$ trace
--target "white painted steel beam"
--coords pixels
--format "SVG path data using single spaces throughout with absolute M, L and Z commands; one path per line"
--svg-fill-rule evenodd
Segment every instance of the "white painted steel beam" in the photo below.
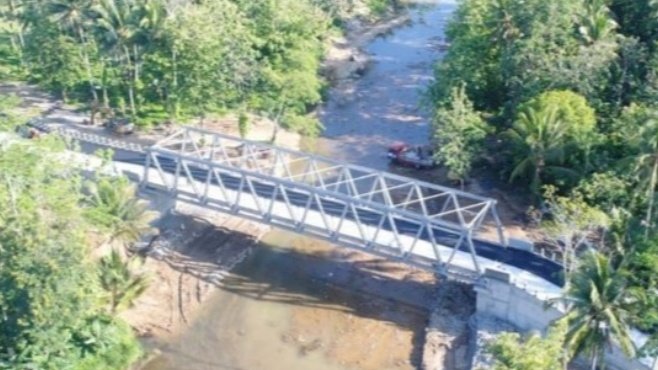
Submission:
M 502 227 L 495 211 L 495 200 L 432 184 L 344 163 L 259 142 L 255 142 L 196 128 L 186 128 L 148 148 L 144 182 L 145 186 L 162 186 L 171 192 L 190 201 L 194 200 L 212 208 L 220 208 L 229 213 L 310 234 L 350 247 L 360 246 L 401 260 L 424 259 L 438 270 L 450 270 L 457 255 L 461 256 L 459 267 L 463 269 L 463 254 L 459 246 L 466 247 L 471 260 L 470 272 L 481 273 L 472 241 L 473 234 L 489 216 L 499 232 L 499 243 L 505 244 Z M 447 248 L 437 242 L 436 232 L 458 238 L 458 244 L 448 253 L 440 250 Z M 153 179 L 148 167 L 156 168 L 159 179 Z

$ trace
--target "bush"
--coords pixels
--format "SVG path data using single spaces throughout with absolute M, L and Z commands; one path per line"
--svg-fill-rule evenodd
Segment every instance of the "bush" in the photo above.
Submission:
M 142 353 L 142 349 L 131 328 L 125 323 L 107 316 L 98 316 L 90 319 L 82 332 L 77 335 L 78 344 L 83 350 L 84 355 L 80 363 L 75 366 L 75 370 L 110 370 L 125 369 L 138 360 Z
M 376 15 L 380 15 L 384 13 L 388 10 L 389 10 L 391 4 L 390 4 L 389 0 L 368 0 L 367 5 L 371 12 Z

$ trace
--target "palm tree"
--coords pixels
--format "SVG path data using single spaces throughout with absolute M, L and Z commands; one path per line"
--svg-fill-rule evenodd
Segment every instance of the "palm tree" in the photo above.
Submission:
M 580 20 L 581 26 L 579 27 L 579 31 L 585 42 L 589 45 L 591 45 L 598 41 L 610 39 L 619 25 L 610 17 L 610 11 L 604 0 L 589 0 L 585 7 L 585 11 Z
M 630 314 L 628 310 L 628 297 L 625 281 L 608 257 L 598 252 L 591 252 L 585 256 L 581 265 L 571 277 L 570 283 L 564 296 L 560 300 L 567 304 L 568 312 L 562 320 L 566 320 L 568 327 L 565 339 L 565 345 L 572 359 L 581 354 L 587 355 L 591 360 L 592 370 L 595 370 L 602 359 L 606 348 L 616 342 L 625 354 L 630 357 L 635 356 L 635 347 L 630 337 L 628 321 Z
M 166 10 L 163 2 L 159 0 L 146 0 L 142 1 L 126 0 L 99 0 L 99 4 L 93 8 L 96 15 L 95 24 L 101 36 L 104 48 L 113 56 L 115 61 L 130 77 L 130 82 L 128 86 L 128 95 L 131 112 L 134 116 L 137 112 L 137 108 L 135 96 L 137 86 L 139 85 L 140 67 L 143 45 L 149 45 L 161 35 L 164 25 Z
M 141 274 L 135 273 L 134 258 L 126 259 L 122 258 L 121 253 L 114 248 L 110 254 L 104 257 L 100 261 L 99 276 L 101 287 L 106 291 L 108 295 L 107 299 L 111 314 L 115 314 L 118 310 L 129 307 L 148 287 L 148 280 L 145 275 Z
M 134 39 L 136 31 L 136 26 L 133 21 L 136 2 L 132 0 L 101 0 L 93 9 L 96 16 L 95 21 L 96 28 L 100 35 L 101 43 L 104 48 L 112 57 L 121 70 L 129 76 L 130 82 L 128 85 L 128 95 L 131 112 L 133 116 L 136 114 L 135 91 L 136 83 L 135 78 L 136 76 L 133 62 L 135 58 L 132 54 L 132 43 Z
M 88 49 L 88 39 L 85 30 L 85 26 L 90 20 L 90 14 L 93 4 L 93 0 L 53 0 L 48 3 L 48 12 L 52 20 L 67 27 L 76 37 L 81 46 L 80 51 L 81 57 L 84 63 L 90 88 L 94 103 L 97 104 L 98 98 L 95 87 L 94 81 Z
M 637 175 L 639 179 L 640 186 L 644 188 L 648 204 L 644 224 L 646 229 L 645 236 L 648 236 L 653 226 L 652 221 L 654 210 L 656 188 L 658 185 L 658 114 L 653 111 L 649 111 L 639 118 L 644 122 L 638 122 L 640 126 L 635 135 L 631 136 L 631 143 L 638 148 L 638 154 L 628 158 L 635 162 L 634 171 Z
M 90 207 L 87 213 L 92 221 L 108 230 L 110 235 L 107 244 L 118 238 L 126 244 L 137 240 L 143 235 L 153 230 L 150 224 L 155 218 L 156 213 L 148 210 L 148 206 L 146 202 L 139 199 L 135 196 L 136 187 L 123 178 L 114 179 L 104 178 L 88 186 L 89 195 L 88 200 Z
M 546 171 L 559 172 L 570 174 L 570 170 L 557 165 L 564 163 L 565 149 L 568 140 L 567 127 L 559 118 L 558 109 L 554 107 L 538 110 L 528 106 L 519 116 L 512 128 L 507 131 L 506 135 L 515 149 L 518 151 L 517 160 L 510 176 L 510 182 L 524 175 L 530 174 L 532 178 L 530 185 L 534 193 L 538 195 L 542 182 L 542 177 Z

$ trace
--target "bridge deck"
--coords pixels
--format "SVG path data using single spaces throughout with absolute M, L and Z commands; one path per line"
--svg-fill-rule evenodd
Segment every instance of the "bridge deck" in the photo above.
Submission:
M 473 281 L 487 268 L 506 271 L 533 285 L 560 284 L 560 267 L 554 262 L 528 252 L 504 247 L 502 228 L 495 211 L 495 200 L 360 167 L 341 164 L 330 160 L 272 146 L 196 129 L 185 129 L 147 150 L 147 164 L 144 171 L 144 185 L 172 192 L 179 199 L 331 241 L 337 244 L 396 259 L 463 280 Z M 495 242 L 479 240 L 474 236 L 487 215 L 499 228 L 499 240 Z
M 345 165 L 323 158 L 201 130 L 189 129 L 178 133 L 149 149 L 93 134 L 81 134 L 72 130 L 47 127 L 45 131 L 56 131 L 60 134 L 86 143 L 115 148 L 115 167 L 134 174 L 140 169 L 143 188 L 165 190 L 182 201 L 190 202 L 331 241 L 337 244 L 398 260 L 464 281 L 474 281 L 486 268 L 509 273 L 514 283 L 531 292 L 553 296 L 558 293 L 562 281 L 560 264 L 529 252 L 504 247 L 503 231 L 495 212 L 495 200 L 356 166 Z M 499 227 L 498 242 L 477 239 L 477 229 L 488 215 Z M 75 161 L 88 161 L 90 157 L 78 154 Z

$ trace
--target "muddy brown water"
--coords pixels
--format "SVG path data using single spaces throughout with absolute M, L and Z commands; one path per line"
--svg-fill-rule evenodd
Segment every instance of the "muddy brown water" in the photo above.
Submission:
M 358 370 L 413 369 L 419 367 L 425 326 L 428 318 L 427 302 L 431 302 L 432 282 L 409 279 L 390 279 L 376 270 L 400 268 L 379 260 L 350 262 L 350 252 L 307 238 L 280 231 L 272 231 L 253 252 L 223 283 L 222 287 L 204 306 L 197 319 L 178 337 L 166 342 L 150 342 L 148 346 L 158 348 L 161 354 L 145 366 L 144 370 L 266 369 L 271 370 L 304 369 L 331 370 Z M 374 61 L 365 75 L 346 89 L 333 91 L 319 114 L 326 128 L 323 137 L 305 142 L 305 150 L 382 170 L 389 169 L 385 154 L 386 146 L 396 140 L 418 143 L 426 142 L 429 135 L 428 113 L 419 106 L 421 92 L 431 79 L 433 62 L 440 56 L 444 26 L 455 6 L 452 1 L 431 2 L 410 10 L 412 22 L 370 42 L 367 49 Z M 400 274 L 414 274 L 401 270 Z

